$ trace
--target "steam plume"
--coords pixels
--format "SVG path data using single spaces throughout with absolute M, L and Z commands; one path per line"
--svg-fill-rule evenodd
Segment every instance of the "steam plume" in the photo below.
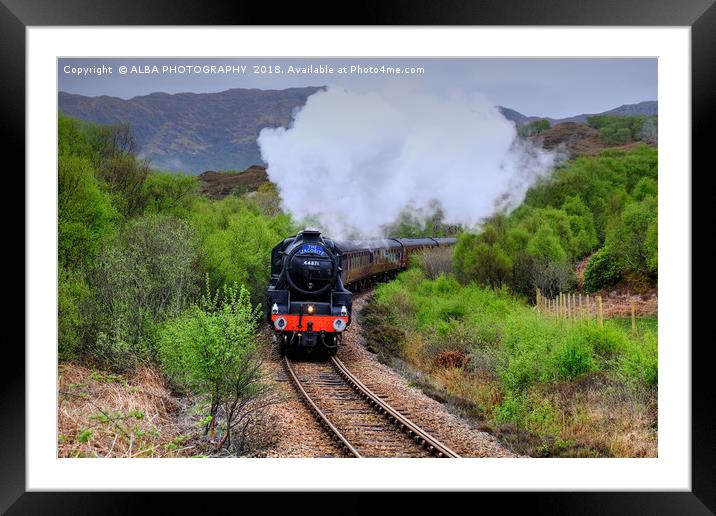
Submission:
M 278 184 L 286 209 L 299 219 L 314 219 L 331 237 L 340 238 L 357 232 L 363 236 L 378 236 L 382 226 L 395 220 L 403 208 L 409 206 L 416 210 L 425 210 L 437 201 L 445 212 L 445 222 L 474 225 L 497 209 L 518 205 L 531 183 L 554 166 L 555 156 L 518 139 L 514 125 L 480 94 L 439 96 L 423 93 L 376 92 L 359 94 L 344 89 L 330 87 L 309 97 L 304 107 L 296 113 L 291 128 L 263 128 L 258 139 L 263 159 L 267 162 L 270 179 Z

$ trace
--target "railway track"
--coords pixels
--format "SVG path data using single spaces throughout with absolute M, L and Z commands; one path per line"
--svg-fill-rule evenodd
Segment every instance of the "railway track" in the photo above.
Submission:
M 284 356 L 284 365 L 289 377 L 318 421 L 342 448 L 347 455 L 354 457 L 459 457 L 458 455 L 395 409 L 365 386 L 339 359 L 331 356 L 329 362 L 311 362 L 293 361 Z

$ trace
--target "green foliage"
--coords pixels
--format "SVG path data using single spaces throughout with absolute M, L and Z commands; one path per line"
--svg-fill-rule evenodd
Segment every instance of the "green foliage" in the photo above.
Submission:
M 189 224 L 174 218 L 162 216 L 148 216 L 131 220 L 118 237 L 104 248 L 92 276 L 92 284 L 98 299 L 96 318 L 97 338 L 93 352 L 118 367 L 128 367 L 136 357 L 151 356 L 153 352 L 150 332 L 154 323 L 164 316 L 177 314 L 188 305 L 195 296 L 201 275 L 200 262 L 200 245 L 195 232 Z
M 574 264 L 600 247 L 604 248 L 594 259 L 587 276 L 588 287 L 593 290 L 613 284 L 627 272 L 655 278 L 657 271 L 657 154 L 655 149 L 645 145 L 628 150 L 608 150 L 595 157 L 581 157 L 556 170 L 551 177 L 540 181 L 527 191 L 525 202 L 508 215 L 499 213 L 484 221 L 478 232 L 460 235 L 453 257 L 453 269 L 458 279 L 465 284 L 473 281 L 494 286 L 505 284 L 517 292 L 532 297 L 536 287 L 548 295 L 573 288 L 576 283 Z
M 642 373 L 642 365 L 648 369 L 656 351 L 656 330 L 645 331 L 647 346 L 643 344 L 642 337 L 632 337 L 629 326 L 607 321 L 602 327 L 590 319 L 567 324 L 562 320 L 540 315 L 504 290 L 497 291 L 474 284 L 463 286 L 449 276 L 441 276 L 434 280 L 427 280 L 417 267 L 399 275 L 396 281 L 381 285 L 376 289 L 375 300 L 383 312 L 377 324 L 397 328 L 402 335 L 410 335 L 412 331 L 423 335 L 425 359 L 430 363 L 439 352 L 455 349 L 475 358 L 484 367 L 486 349 L 494 349 L 494 353 L 489 353 L 490 374 L 498 378 L 505 391 L 516 396 L 536 385 L 574 379 L 594 371 L 612 371 L 616 368 L 633 381 L 649 383 L 650 373 Z M 400 354 L 403 344 L 399 343 L 392 352 Z M 645 352 L 653 344 L 653 356 Z
M 202 240 L 205 267 L 210 277 L 212 286 L 236 283 L 246 285 L 256 302 L 261 301 L 270 275 L 270 253 L 272 248 L 287 235 L 295 233 L 296 229 L 288 216 L 281 214 L 266 218 L 256 207 L 240 199 L 231 196 L 219 201 L 202 200 L 197 202 L 191 215 L 191 220 L 198 229 Z
M 652 332 L 647 332 L 643 338 L 643 344 L 636 346 L 630 346 L 626 351 L 622 361 L 621 368 L 622 372 L 625 376 L 633 381 L 641 381 L 650 386 L 656 386 L 658 383 L 658 350 L 656 333 Z
M 77 434 L 77 440 L 81 443 L 87 443 L 91 437 L 92 431 L 91 429 L 83 429 L 82 431 Z
M 642 116 L 596 115 L 588 118 L 587 122 L 589 126 L 599 130 L 599 135 L 603 144 L 608 146 L 623 145 L 633 141 L 641 140 L 650 141 L 656 138 L 657 124 L 656 125 L 657 116 Z
M 58 161 L 58 258 L 60 266 L 80 268 L 91 263 L 105 239 L 113 233 L 118 214 L 111 204 L 110 197 L 100 189 L 94 174 L 91 162 L 88 158 L 65 154 L 60 154 Z
M 551 126 L 549 121 L 545 119 L 535 120 L 525 124 L 518 126 L 518 133 L 520 136 L 527 137 L 536 135 L 550 128 Z
M 604 247 L 591 257 L 584 273 L 584 288 L 586 293 L 591 293 L 612 285 L 618 282 L 622 276 L 623 267 L 619 260 L 619 256 L 608 247 Z
M 92 296 L 92 290 L 81 272 L 61 267 L 60 266 L 58 282 L 58 352 L 60 360 L 69 360 L 75 358 L 82 345 L 82 340 L 91 322 L 89 315 Z
M 650 270 L 650 263 L 654 263 L 656 251 L 657 200 L 650 195 L 641 201 L 628 203 L 621 215 L 620 223 L 607 235 L 606 244 L 624 265 L 627 271 L 647 274 Z
M 147 176 L 143 186 L 143 195 L 146 199 L 146 206 L 145 213 L 150 214 L 167 214 L 182 218 L 188 217 L 193 203 L 197 197 L 198 178 L 194 176 L 168 172 L 153 171 Z
M 473 411 L 488 425 L 502 425 L 508 436 L 515 431 L 546 438 L 544 448 L 529 451 L 534 455 L 558 455 L 574 437 L 573 430 L 593 421 L 582 410 L 613 410 L 612 396 L 634 396 L 635 400 L 645 392 L 652 392 L 658 381 L 656 319 L 639 326 L 639 335 L 632 335 L 629 321 L 606 321 L 602 326 L 592 319 L 570 321 L 542 315 L 506 291 L 471 284 L 461 285 L 447 276 L 430 281 L 416 268 L 399 275 L 396 281 L 380 285 L 368 306 L 371 314 L 377 311 L 381 317 L 371 317 L 366 340 L 383 354 L 394 355 L 416 367 L 449 393 L 474 403 Z M 446 362 L 436 359 L 446 352 L 453 352 L 453 356 L 466 358 L 462 370 L 441 374 Z M 374 338 L 393 336 L 385 346 Z M 595 454 L 594 450 L 582 450 L 577 453 Z
M 588 342 L 583 339 L 578 334 L 569 336 L 561 347 L 555 352 L 555 364 L 561 378 L 572 379 L 596 369 L 592 354 L 592 349 Z
M 207 425 L 215 418 L 219 407 L 223 406 L 228 427 L 227 432 L 242 418 L 246 401 L 260 394 L 265 387 L 260 381 L 259 362 L 256 358 L 256 334 L 261 316 L 261 306 L 252 306 L 249 293 L 244 287 L 224 285 L 221 290 L 212 294 L 208 289 L 197 304 L 163 325 L 159 333 L 159 349 L 162 368 L 175 386 L 205 397 L 210 402 L 210 412 L 206 421 Z

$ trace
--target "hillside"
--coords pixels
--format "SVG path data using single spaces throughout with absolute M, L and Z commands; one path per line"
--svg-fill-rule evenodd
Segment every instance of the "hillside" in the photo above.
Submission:
M 584 124 L 590 116 L 597 115 L 644 115 L 649 116 L 658 114 L 658 101 L 644 101 L 634 104 L 626 104 L 610 110 L 599 113 L 581 114 L 569 117 L 557 119 L 549 117 L 533 116 L 528 116 L 510 108 L 498 106 L 498 108 L 505 118 L 514 122 L 519 125 L 538 120 L 548 120 L 552 126 L 563 123 L 571 122 Z
M 295 109 L 304 105 L 308 97 L 321 89 L 319 86 L 280 90 L 232 89 L 217 93 L 181 93 L 177 94 L 155 93 L 126 100 L 109 96 L 92 97 L 60 92 L 58 98 L 60 112 L 88 121 L 108 125 L 127 122 L 132 126 L 140 146 L 141 157 L 150 159 L 153 167 L 167 170 L 197 173 L 204 170 L 240 169 L 262 162 L 256 140 L 261 129 L 267 127 L 288 126 Z
M 243 171 L 220 172 L 206 171 L 199 175 L 199 185 L 200 193 L 212 199 L 221 199 L 237 190 L 244 192 L 255 191 L 262 184 L 268 181 L 268 177 L 265 167 L 254 165 Z
M 126 100 L 110 96 L 90 97 L 62 92 L 58 96 L 59 108 L 62 113 L 88 121 L 108 125 L 127 122 L 132 126 L 140 147 L 140 157 L 150 159 L 152 167 L 172 171 L 181 171 L 197 174 L 206 170 L 241 170 L 256 164 L 264 165 L 256 140 L 260 130 L 266 127 L 288 126 L 296 109 L 304 105 L 308 97 L 324 87 L 306 87 L 281 90 L 232 89 L 217 93 L 181 93 L 177 94 L 155 93 Z M 520 125 L 542 119 L 548 120 L 552 126 L 566 122 L 585 123 L 589 113 L 562 119 L 528 116 L 506 107 L 498 106 L 504 117 Z M 657 113 L 657 101 L 648 101 L 619 107 L 600 114 L 632 115 L 637 114 L 652 115 Z M 566 145 L 580 153 L 592 154 L 595 149 L 590 141 Z M 562 133 L 571 126 L 565 126 L 554 136 L 558 139 L 580 140 L 588 136 L 579 126 L 577 135 L 568 137 Z M 544 135 L 546 147 L 551 135 Z M 585 145 L 588 152 L 580 152 Z

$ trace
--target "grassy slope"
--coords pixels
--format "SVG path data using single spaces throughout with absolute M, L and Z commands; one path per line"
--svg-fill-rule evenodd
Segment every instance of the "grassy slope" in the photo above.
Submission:
M 539 314 L 524 302 L 510 294 L 472 285 L 463 287 L 452 278 L 442 276 L 435 280 L 426 280 L 419 269 L 411 269 L 392 283 L 381 285 L 365 313 L 369 342 L 385 356 L 399 357 L 424 374 L 423 386 L 461 405 L 468 413 L 479 418 L 484 428 L 499 434 L 519 452 L 537 456 L 657 456 L 656 410 L 657 344 L 655 319 L 639 325 L 639 335 L 631 336 L 629 324 L 622 321 L 607 321 L 602 328 L 592 321 L 567 322 Z

